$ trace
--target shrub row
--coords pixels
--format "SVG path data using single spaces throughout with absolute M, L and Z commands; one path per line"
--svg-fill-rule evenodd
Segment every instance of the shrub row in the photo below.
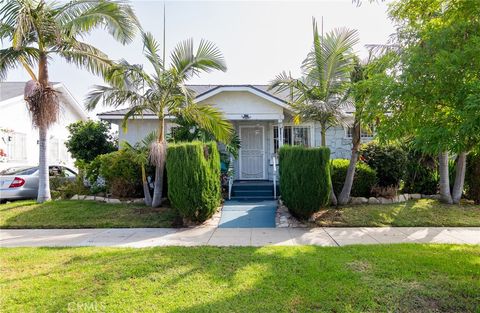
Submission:
M 306 148 L 298 146 L 282 146 L 279 151 L 280 181 L 280 186 L 282 199 L 293 215 L 302 218 L 307 218 L 322 207 L 327 205 L 329 201 L 329 194 L 331 186 L 330 177 L 330 150 L 327 148 Z
M 212 142 L 206 144 L 201 142 L 190 142 L 170 145 L 167 150 L 167 162 L 166 166 L 168 174 L 168 196 L 173 207 L 178 210 L 181 216 L 189 221 L 198 222 L 204 221 L 212 216 L 220 204 L 221 198 L 220 173 L 220 158 L 216 143 Z
M 362 162 L 357 162 L 356 166 L 355 171 L 354 179 L 351 192 L 351 197 L 366 197 L 370 196 L 372 189 L 377 183 L 377 178 L 376 171 L 371 168 L 366 164 Z M 344 184 L 347 171 L 351 160 L 345 159 L 335 159 L 331 161 L 331 165 L 332 185 L 336 195 L 340 194 Z

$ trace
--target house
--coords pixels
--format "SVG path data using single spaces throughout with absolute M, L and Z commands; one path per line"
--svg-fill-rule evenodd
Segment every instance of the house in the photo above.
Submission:
M 192 85 L 188 87 L 196 92 L 196 102 L 200 104 L 209 104 L 218 108 L 223 111 L 227 119 L 231 121 L 241 141 L 241 147 L 238 160 L 234 160 L 235 180 L 273 180 L 273 158 L 276 154 L 279 147 L 285 144 L 313 147 L 320 146 L 321 141 L 319 124 L 314 122 L 307 122 L 297 125 L 293 124 L 293 114 L 287 104 L 287 93 L 277 93 L 268 90 L 268 85 Z M 158 127 L 158 121 L 155 115 L 145 111 L 143 116 L 130 120 L 126 132 L 119 126 L 119 142 L 126 141 L 132 144 L 136 143 Z M 331 151 L 331 158 L 349 158 L 351 153 L 351 133 L 347 127 L 339 126 L 331 126 L 327 132 L 327 144 Z M 128 109 L 121 109 L 98 114 L 100 119 L 119 125 Z M 176 124 L 166 122 L 166 131 L 170 133 Z M 346 110 L 345 119 L 353 119 L 352 111 Z M 369 134 L 362 132 L 362 139 L 366 141 L 370 140 Z
M 23 82 L 0 82 L 0 170 L 9 167 L 27 165 L 34 165 L 38 164 L 38 155 L 39 151 L 38 142 L 38 130 L 32 126 L 32 121 L 23 96 L 25 83 Z M 60 103 L 60 109 L 58 121 L 50 127 L 48 134 L 48 156 L 50 164 L 60 164 L 73 167 L 73 159 L 66 149 L 65 142 L 69 134 L 66 126 L 74 122 L 81 120 L 87 120 L 88 116 L 77 101 L 65 86 L 61 83 L 52 83 L 54 89 L 58 91 Z

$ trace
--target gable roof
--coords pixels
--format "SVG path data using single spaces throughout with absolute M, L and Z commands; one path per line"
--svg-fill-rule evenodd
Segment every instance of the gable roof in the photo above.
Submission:
M 20 96 L 23 96 L 26 82 L 0 82 L 0 101 L 4 101 L 13 98 Z M 58 82 L 53 82 L 50 84 L 54 85 L 58 84 Z
M 260 85 L 239 84 L 235 85 L 186 85 L 196 93 L 195 101 L 202 101 L 211 97 L 223 91 L 248 91 L 266 99 L 285 108 L 287 108 L 288 91 L 277 93 L 272 90 L 268 90 L 269 85 Z M 126 114 L 129 109 L 127 108 L 98 113 L 99 118 L 117 118 Z M 142 113 L 145 117 L 156 116 L 151 111 L 147 110 Z

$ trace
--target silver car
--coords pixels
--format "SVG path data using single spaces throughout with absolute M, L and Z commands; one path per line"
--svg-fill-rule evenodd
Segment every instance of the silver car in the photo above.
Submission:
M 38 191 L 39 178 L 38 167 L 25 166 L 23 167 L 15 167 L 0 171 L 0 203 L 8 200 L 29 199 L 33 199 L 37 197 Z M 53 166 L 49 166 L 49 172 L 50 178 L 57 177 L 70 181 L 75 180 L 77 175 L 73 170 L 63 166 L 51 165 Z

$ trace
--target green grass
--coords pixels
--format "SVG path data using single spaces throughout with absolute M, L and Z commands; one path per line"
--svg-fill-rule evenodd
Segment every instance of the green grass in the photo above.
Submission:
M 135 249 L 96 248 L 0 248 L 0 297 L 2 312 L 86 312 L 86 308 L 96 307 L 99 312 L 477 312 L 480 307 L 480 246 L 400 244 L 396 245 L 330 247 L 273 247 L 253 248 L 178 247 Z
M 0 205 L 0 228 L 97 228 L 120 227 L 171 227 L 176 213 L 171 209 L 166 208 L 154 209 L 147 207 L 142 204 L 110 204 L 92 201 L 67 201 L 52 201 L 42 204 L 38 204 L 34 201 L 18 201 Z
M 331 209 L 322 211 L 319 217 L 316 221 L 317 225 L 324 226 L 354 227 L 369 226 L 373 227 L 382 226 L 403 226 L 408 227 L 431 226 L 445 227 L 474 226 L 480 226 L 480 205 L 476 205 L 468 203 L 463 203 L 459 205 L 445 205 L 435 200 L 427 199 L 420 199 L 420 200 L 388 205 L 361 205 L 349 206 L 338 209 Z

